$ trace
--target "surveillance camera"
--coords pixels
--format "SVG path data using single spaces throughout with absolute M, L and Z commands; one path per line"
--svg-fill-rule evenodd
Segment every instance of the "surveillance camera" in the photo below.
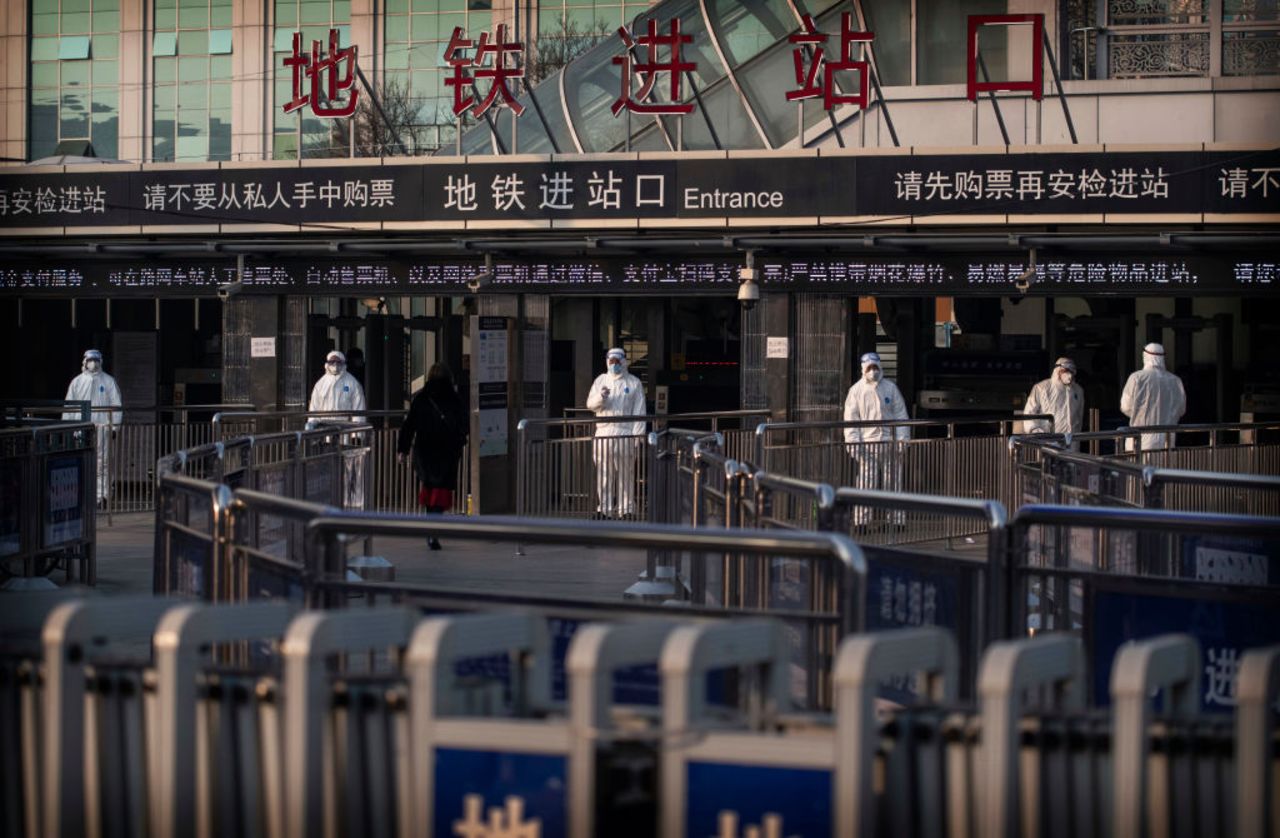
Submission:
M 477 293 L 491 284 L 494 279 L 494 275 L 492 271 L 487 270 L 473 276 L 466 281 L 467 286 L 471 293 Z
M 1014 281 L 1015 288 L 1021 293 L 1025 294 L 1029 289 L 1036 276 L 1036 267 L 1032 265 L 1022 272 Z
M 760 290 L 759 286 L 754 279 L 745 279 L 739 286 L 737 296 L 738 301 L 742 304 L 743 308 L 749 310 L 753 308 L 760 298 Z
M 232 282 L 218 285 L 217 294 L 220 299 L 225 300 L 240 293 L 244 287 L 243 281 L 239 280 Z

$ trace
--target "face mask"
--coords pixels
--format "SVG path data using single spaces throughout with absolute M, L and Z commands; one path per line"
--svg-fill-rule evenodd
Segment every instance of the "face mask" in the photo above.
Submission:
M 880 369 L 872 367 L 864 372 L 864 379 L 870 383 L 875 383 L 881 380 L 882 376 L 882 373 Z
M 1072 373 L 1068 372 L 1064 372 L 1059 375 L 1060 381 L 1065 385 L 1069 385 L 1073 383 L 1074 377 Z
M 617 363 L 609 365 L 609 372 L 614 375 L 620 375 L 623 370 L 622 365 Z
M 100 371 L 101 367 L 101 362 L 94 360 L 85 361 L 85 370 L 91 373 L 96 373 Z
M 328 374 L 336 377 L 340 375 L 342 371 L 341 365 L 334 363 L 326 363 L 326 370 Z

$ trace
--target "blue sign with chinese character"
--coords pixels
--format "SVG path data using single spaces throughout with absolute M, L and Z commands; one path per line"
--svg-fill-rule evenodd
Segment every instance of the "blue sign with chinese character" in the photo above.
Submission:
M 1274 619 L 1280 604 L 1280 592 L 1244 599 L 1220 591 L 1200 591 L 1187 595 L 1162 595 L 1133 592 L 1131 588 L 1095 590 L 1092 600 L 1092 616 L 1088 621 L 1090 666 L 1093 682 L 1094 700 L 1100 706 L 1109 704 L 1110 672 L 1117 650 L 1126 641 L 1148 638 L 1168 633 L 1188 633 L 1199 641 L 1203 657 L 1201 688 L 1202 707 L 1209 711 L 1227 712 L 1235 707 L 1235 678 L 1244 650 L 1280 643 L 1280 620 Z
M 536 835 L 546 838 L 560 838 L 567 833 L 566 777 L 568 760 L 562 756 L 441 748 L 436 750 L 433 807 L 433 834 L 437 836 Z
M 701 762 L 691 762 L 687 768 L 685 832 L 688 836 L 744 836 L 748 834 L 829 838 L 832 833 L 832 776 L 827 770 Z

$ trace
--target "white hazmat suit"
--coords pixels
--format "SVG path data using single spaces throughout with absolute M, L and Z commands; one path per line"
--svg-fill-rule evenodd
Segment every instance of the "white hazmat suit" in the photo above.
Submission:
M 102 353 L 95 349 L 90 349 L 84 353 L 82 360 L 82 372 L 71 380 L 65 397 L 67 401 L 89 401 L 93 407 L 122 407 L 122 396 L 114 378 L 102 370 Z M 96 442 L 96 496 L 99 503 L 105 502 L 110 496 L 111 483 L 110 466 L 111 459 L 110 452 L 111 430 L 119 426 L 122 420 L 122 410 L 93 410 L 90 419 L 97 427 Z M 81 415 L 77 410 L 63 413 L 63 421 L 80 421 Z
M 874 426 L 845 428 L 844 435 L 850 455 L 858 464 L 856 488 L 900 491 L 902 482 L 901 443 L 910 439 L 910 428 L 906 426 L 893 427 Z M 906 420 L 910 418 L 903 397 L 894 382 L 882 378 L 880 358 L 877 353 L 867 353 L 860 358 L 862 377 L 850 387 L 844 404 L 843 421 L 887 421 Z M 865 524 L 871 519 L 871 509 L 857 506 L 854 511 L 854 523 Z M 902 513 L 895 513 L 894 523 L 902 523 L 905 519 Z
M 1024 414 L 1051 414 L 1054 418 L 1052 424 L 1046 420 L 1032 420 L 1024 423 L 1026 433 L 1045 433 L 1074 434 L 1083 431 L 1083 390 L 1075 380 L 1076 366 L 1070 358 L 1058 358 L 1050 378 L 1038 382 L 1033 388 L 1024 408 Z
M 308 408 L 311 411 L 351 411 L 351 416 L 327 416 L 313 417 L 319 421 L 341 421 L 362 422 L 364 418 L 361 414 L 366 410 L 367 406 L 363 390 L 358 380 L 346 370 L 346 359 L 342 352 L 333 351 L 326 357 L 326 373 L 319 378 L 313 387 Z
M 593 447 L 593 459 L 596 470 L 597 512 L 607 517 L 627 517 L 635 514 L 636 461 L 645 431 L 645 421 L 597 422 Z M 606 358 L 608 371 L 598 376 L 591 386 L 585 406 L 599 417 L 644 415 L 646 407 L 643 385 L 639 379 L 626 371 L 625 353 L 619 348 L 609 349 Z
M 1121 395 L 1121 412 L 1129 418 L 1130 426 L 1135 428 L 1176 424 L 1185 412 L 1186 404 L 1185 390 L 1180 378 L 1166 369 L 1164 347 L 1157 343 L 1148 343 L 1143 350 L 1143 369 L 1132 373 L 1128 379 Z M 1141 434 L 1141 450 L 1159 449 L 1174 446 L 1174 435 L 1162 433 Z M 1134 438 L 1127 440 L 1128 450 L 1134 450 Z
M 320 422 L 363 422 L 365 418 L 362 414 L 367 408 L 364 392 L 358 380 L 346 370 L 345 354 L 335 350 L 329 353 L 326 359 L 326 371 L 314 385 L 309 404 L 309 411 L 351 411 L 351 415 L 332 415 L 311 417 Z M 364 453 L 353 449 L 347 452 L 343 464 L 343 507 L 349 509 L 364 509 Z

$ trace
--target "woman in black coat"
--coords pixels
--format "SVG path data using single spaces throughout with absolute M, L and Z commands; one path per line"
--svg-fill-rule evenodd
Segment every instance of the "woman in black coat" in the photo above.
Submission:
M 431 367 L 424 388 L 414 396 L 407 416 L 399 432 L 398 445 L 399 459 L 403 464 L 412 450 L 414 468 L 419 480 L 418 503 L 430 513 L 442 513 L 453 506 L 453 494 L 456 484 L 459 459 L 467 440 L 468 424 L 466 411 L 453 386 L 451 373 L 445 365 L 437 363 Z M 431 549 L 441 550 L 440 542 L 432 536 L 428 542 Z

